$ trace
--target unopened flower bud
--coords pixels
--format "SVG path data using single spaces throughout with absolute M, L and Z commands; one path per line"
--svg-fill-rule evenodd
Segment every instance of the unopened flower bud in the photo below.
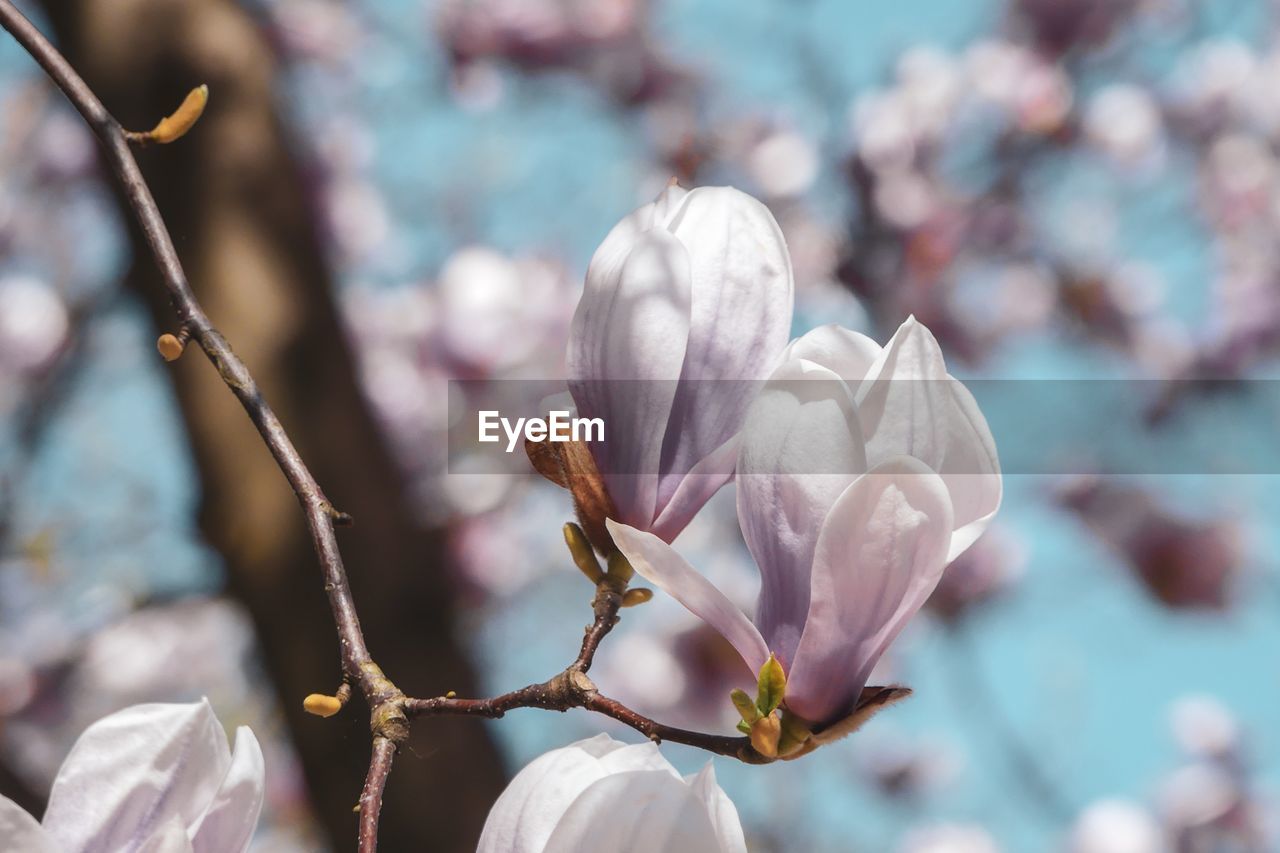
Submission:
M 585 533 L 577 523 L 569 522 L 564 525 L 563 532 L 565 540 L 575 564 L 582 573 L 594 584 L 598 584 L 603 578 L 604 574 Z
M 183 353 L 185 348 L 183 342 L 176 336 L 170 333 L 166 333 L 159 336 L 156 343 L 158 351 L 167 362 L 172 362 L 179 358 Z
M 647 588 L 634 588 L 626 591 L 622 598 L 621 607 L 626 608 L 633 607 L 647 602 L 652 600 L 654 594 L 652 590 Z
M 749 737 L 753 748 L 762 755 L 768 758 L 777 758 L 781 732 L 781 720 L 775 715 L 769 715 L 760 718 L 752 724 Z
M 322 717 L 329 717 L 338 713 L 342 707 L 342 703 L 336 696 L 314 693 L 308 695 L 304 700 L 303 704 L 304 710 L 311 714 Z

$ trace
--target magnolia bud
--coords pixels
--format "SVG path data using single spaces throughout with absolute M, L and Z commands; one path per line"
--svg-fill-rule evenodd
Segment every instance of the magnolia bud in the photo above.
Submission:
M 781 720 L 775 715 L 770 715 L 759 718 L 751 726 L 749 737 L 753 748 L 762 755 L 768 758 L 776 758 L 778 754 L 778 747 L 781 734 Z
M 308 695 L 304 700 L 303 704 L 304 710 L 311 714 L 326 718 L 336 714 L 342 709 L 342 703 L 336 696 L 314 693 Z
M 150 131 L 144 135 L 147 140 L 163 144 L 174 141 L 186 134 L 201 116 L 208 101 L 208 85 L 202 85 L 191 90 L 176 111 L 163 119 Z
M 156 343 L 158 351 L 167 362 L 172 362 L 179 358 L 183 353 L 185 348 L 181 339 L 173 334 L 166 333 L 159 336 Z
M 652 590 L 647 588 L 634 588 L 626 591 L 622 598 L 621 607 L 626 608 L 633 607 L 647 602 L 652 599 L 654 594 Z

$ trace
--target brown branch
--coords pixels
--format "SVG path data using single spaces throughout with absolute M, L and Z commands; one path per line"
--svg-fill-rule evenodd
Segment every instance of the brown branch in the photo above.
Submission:
M 753 764 L 769 763 L 773 761 L 754 750 L 747 737 L 731 737 L 692 731 L 669 726 L 650 719 L 614 699 L 601 695 L 587 674 L 598 646 L 617 623 L 625 583 L 612 576 L 608 576 L 598 584 L 593 604 L 594 620 L 586 629 L 582 648 L 577 658 L 562 672 L 548 681 L 531 685 L 488 699 L 469 699 L 446 696 L 423 699 L 409 698 L 403 700 L 403 709 L 410 718 L 448 714 L 500 718 L 511 710 L 523 708 L 563 711 L 580 708 L 605 715 L 625 724 L 656 742 L 669 741 L 688 745 Z
M 359 802 L 358 808 L 360 816 L 359 820 L 358 849 L 359 853 L 374 853 L 377 847 L 378 831 L 378 823 L 386 784 L 397 749 L 397 744 L 391 740 L 380 736 L 375 736 L 369 770 Z
M 666 726 L 600 694 L 587 674 L 600 644 L 616 624 L 628 578 L 611 572 L 598 584 L 592 604 L 594 620 L 586 629 L 579 654 L 567 668 L 552 679 L 488 699 L 460 699 L 450 696 L 427 699 L 408 699 L 373 661 L 365 642 L 335 534 L 335 526 L 351 522 L 329 502 L 247 369 L 212 323 L 192 291 L 158 207 L 132 153 L 131 137 L 56 48 L 7 0 L 0 0 L 0 24 L 28 51 L 80 113 L 102 145 L 169 292 L 183 334 L 196 342 L 245 410 L 293 490 L 303 510 L 338 633 L 344 683 L 357 685 L 370 708 L 373 743 L 368 773 L 359 803 L 359 852 L 376 851 L 378 823 L 386 784 L 398 746 L 408 738 L 410 717 L 456 715 L 497 718 L 518 707 L 563 711 L 579 707 L 617 719 L 655 741 L 670 740 L 756 764 L 770 761 L 751 748 L 748 738 L 712 735 Z

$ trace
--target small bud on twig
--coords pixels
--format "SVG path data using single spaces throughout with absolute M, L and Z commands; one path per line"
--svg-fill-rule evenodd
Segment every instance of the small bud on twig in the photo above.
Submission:
M 128 132 L 127 136 L 132 142 L 165 144 L 175 141 L 187 133 L 201 117 L 208 101 L 208 86 L 203 84 L 190 91 L 177 110 L 164 118 L 150 131 L 144 133 Z
M 769 758 L 776 758 L 778 754 L 778 746 L 781 733 L 781 720 L 775 715 L 769 715 L 760 718 L 750 726 L 750 740 L 754 749 L 762 755 Z
M 609 555 L 607 560 L 608 566 L 607 573 L 609 577 L 621 583 L 624 588 L 634 575 L 634 569 L 625 556 L 620 551 L 612 551 Z
M 576 567 L 594 584 L 599 584 L 604 577 L 604 573 L 595 555 L 591 544 L 582 528 L 577 523 L 569 522 L 564 525 L 563 530 L 564 538 Z
M 156 343 L 157 349 L 163 358 L 168 362 L 172 362 L 178 359 L 183 353 L 185 348 L 184 343 L 179 336 L 168 333 L 159 336 Z
M 621 607 L 626 608 L 637 606 L 646 603 L 652 599 L 654 594 L 652 589 L 644 588 L 634 588 L 626 591 L 623 595 L 621 603 Z
M 314 693 L 309 695 L 304 699 L 303 706 L 305 711 L 314 715 L 327 718 L 336 714 L 341 710 L 343 703 L 336 696 Z

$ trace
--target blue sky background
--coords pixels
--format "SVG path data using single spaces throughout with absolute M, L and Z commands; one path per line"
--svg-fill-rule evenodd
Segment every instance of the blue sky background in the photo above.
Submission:
M 1260 781 L 1274 794 L 1280 789 L 1280 581 L 1278 574 L 1280 484 L 1275 477 L 1190 475 L 1159 477 L 1157 492 L 1188 513 L 1230 512 L 1247 526 L 1249 558 L 1235 606 L 1225 614 L 1189 615 L 1162 608 L 1133 583 L 1116 557 L 1045 500 L 1048 478 L 1010 475 L 1000 521 L 1028 547 L 1024 582 L 970 624 L 965 641 L 923 619 L 899 642 L 901 675 L 917 694 L 848 741 L 804 762 L 753 769 L 717 760 L 717 773 L 751 830 L 807 826 L 806 850 L 891 850 L 909 826 L 942 821 L 979 821 L 1010 851 L 1051 850 L 1062 842 L 1066 826 L 1029 799 L 965 667 L 976 666 L 1009 730 L 1031 749 L 1072 811 L 1107 796 L 1151 802 L 1158 780 L 1182 761 L 1167 724 L 1170 703 L 1188 694 L 1211 693 L 1239 716 Z M 502 72 L 508 95 L 484 114 L 461 108 L 448 97 L 446 58 L 430 36 L 425 9 L 417 0 L 363 0 L 354 4 L 374 43 L 356 69 L 300 62 L 280 81 L 282 101 L 305 139 L 336 111 L 355 117 L 373 134 L 368 175 L 389 204 L 394 250 L 344 265 L 342 280 L 389 287 L 430 278 L 454 249 L 476 241 L 510 251 L 551 250 L 580 272 L 605 230 L 635 205 L 652 163 L 642 123 L 573 74 Z M 79 522 L 69 543 L 84 571 L 45 595 L 87 623 L 131 596 L 214 590 L 222 583 L 218 561 L 193 536 L 197 488 L 175 405 L 139 307 L 121 295 L 89 326 L 91 357 L 57 423 L 23 470 L 20 522 L 29 531 L 68 513 Z M 846 204 L 834 180 L 844 107 L 859 90 L 883 80 L 898 52 L 923 42 L 958 48 L 993 25 L 1000 3 L 936 0 L 860 3 L 829 0 L 668 0 L 657 4 L 654 30 L 662 49 L 702 74 L 708 116 L 751 110 L 783 116 L 827 149 L 810 203 L 836 218 Z M 506 689 L 553 672 L 576 642 L 585 613 L 583 586 L 576 576 L 550 574 L 513 599 L 482 608 L 467 619 L 492 690 Z M 1122 188 L 1120 243 L 1126 254 L 1155 263 L 1169 280 L 1173 310 L 1192 320 L 1205 309 L 1210 255 L 1198 225 L 1183 213 L 1194 184 L 1190 171 L 1173 169 L 1158 187 Z M 886 738 L 942 744 L 960 760 L 957 778 L 913 804 L 890 801 L 867 784 L 857 770 L 871 744 Z M 1129 376 L 1129 366 L 1111 354 L 1051 333 L 1003 346 L 982 368 L 982 376 L 1109 378 Z M 85 287 L 109 292 L 127 260 L 110 209 L 90 187 L 78 200 L 83 238 L 72 250 Z M 589 716 L 518 712 L 491 727 L 518 762 L 598 730 Z M 1110 179 L 1084 164 L 1067 164 L 1045 181 L 1045 200 L 1115 190 Z M 1217 29 L 1260 41 L 1264 2 L 1212 4 Z M 28 60 L 6 39 L 0 39 L 0 103 L 36 78 Z M 140 505 L 148 522 L 127 552 L 109 546 L 120 527 L 113 506 L 136 518 Z M 1006 453 L 1034 440 L 1005 416 L 995 441 Z M 0 618 L 16 623 L 35 602 L 8 597 L 0 574 Z M 0 467 L 17 463 L 10 427 L 0 423 Z M 675 746 L 665 751 L 686 771 L 706 759 Z M 1168 59 L 1156 42 L 1140 58 L 1156 69 Z M 620 632 L 643 630 L 646 613 L 630 611 Z M 561 534 L 551 524 L 538 535 L 553 543 Z M 4 272 L 30 260 L 0 257 Z M 459 175 L 466 175 L 466 198 L 458 204 Z

